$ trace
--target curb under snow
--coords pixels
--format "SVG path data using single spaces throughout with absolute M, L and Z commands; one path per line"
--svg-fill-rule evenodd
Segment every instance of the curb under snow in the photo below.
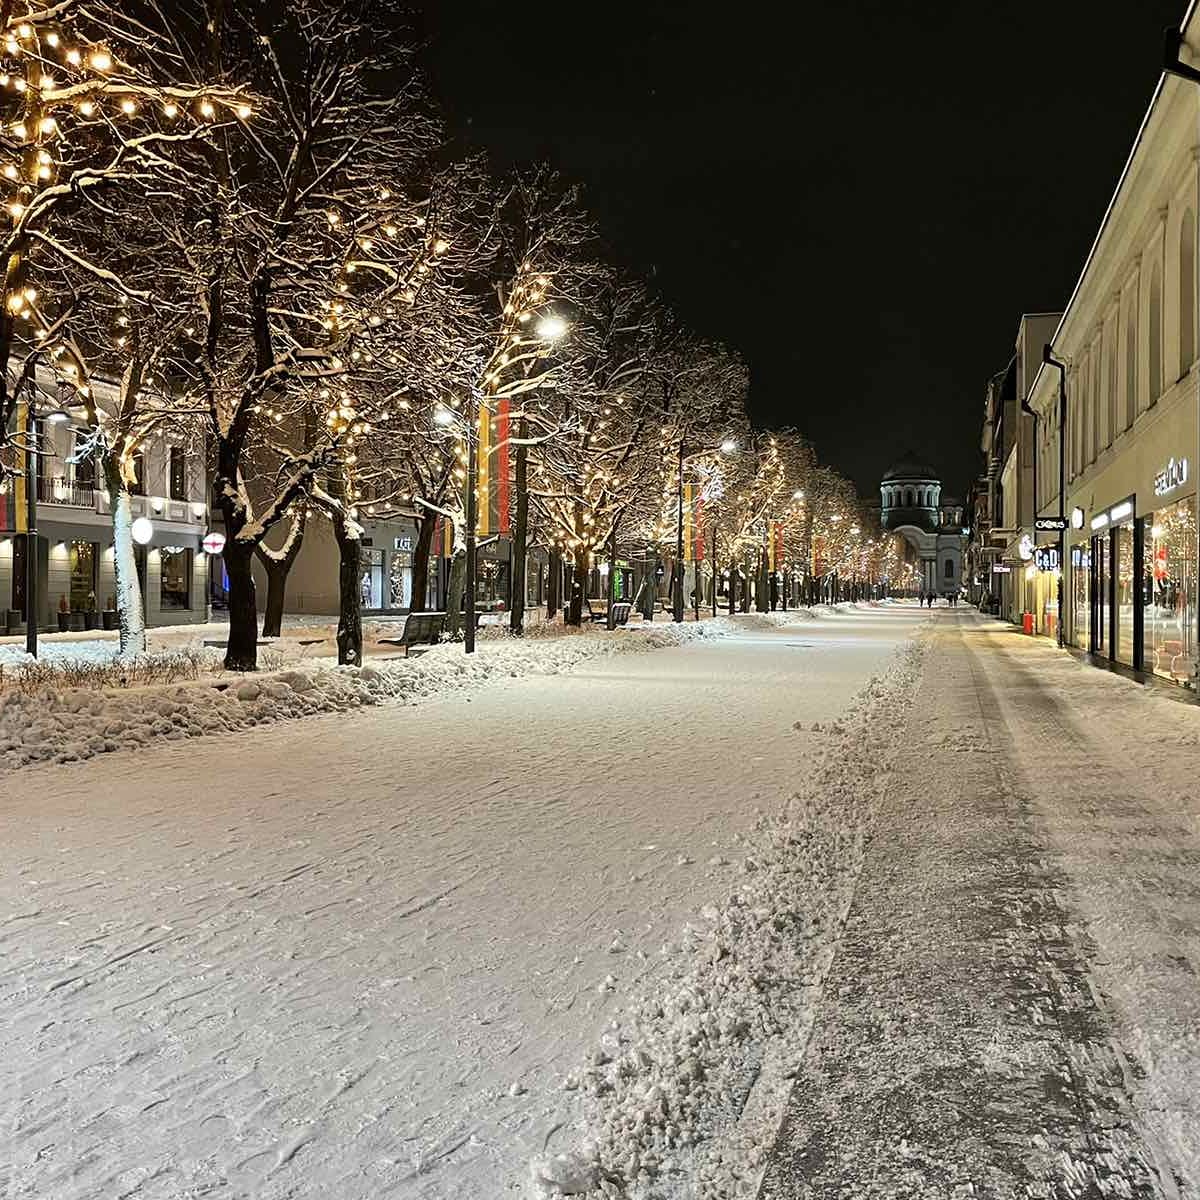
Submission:
M 339 712 L 389 702 L 409 704 L 504 677 L 555 674 L 571 670 L 581 662 L 608 655 L 674 646 L 699 639 L 725 636 L 738 626 L 725 617 L 693 624 L 635 627 L 614 632 L 589 631 L 552 638 L 481 640 L 474 656 L 467 656 L 459 643 L 437 646 L 417 656 L 357 668 L 309 665 L 277 672 L 131 690 L 75 688 L 0 692 L 0 770 L 42 762 L 71 762 L 154 742 L 227 733 L 298 717 Z

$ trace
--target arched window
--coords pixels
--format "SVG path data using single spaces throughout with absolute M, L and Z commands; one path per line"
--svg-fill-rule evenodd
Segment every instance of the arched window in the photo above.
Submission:
M 1137 325 L 1136 304 L 1132 299 L 1126 308 L 1124 319 L 1125 328 L 1125 408 L 1124 429 L 1129 430 L 1134 423 L 1137 406 Z
M 1180 237 L 1179 270 L 1180 297 L 1179 302 L 1180 356 L 1179 377 L 1185 375 L 1195 360 L 1196 354 L 1196 241 L 1195 216 L 1190 207 L 1184 213 Z
M 912 489 L 906 489 L 904 494 L 905 498 L 904 503 L 906 507 L 912 507 L 913 503 L 913 494 Z
M 1156 262 L 1152 267 L 1148 308 L 1148 359 L 1149 382 L 1148 405 L 1153 406 L 1161 395 L 1162 385 L 1162 281 L 1160 265 Z

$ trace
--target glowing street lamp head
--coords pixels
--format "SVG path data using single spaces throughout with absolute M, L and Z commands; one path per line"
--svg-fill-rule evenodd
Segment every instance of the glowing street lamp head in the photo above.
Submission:
M 738 444 L 736 440 L 732 439 L 725 439 L 720 446 L 721 452 L 725 454 L 732 454 L 737 450 Z
M 568 332 L 568 324 L 560 317 L 552 314 L 544 317 L 540 320 L 536 328 L 537 336 L 546 341 L 556 341 L 562 338 Z

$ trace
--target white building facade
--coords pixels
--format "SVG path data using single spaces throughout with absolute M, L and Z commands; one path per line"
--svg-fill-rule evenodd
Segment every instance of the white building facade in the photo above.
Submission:
M 1197 666 L 1197 555 L 1196 465 L 1200 463 L 1197 309 L 1197 253 L 1200 212 L 1200 85 L 1163 75 L 1073 295 L 1051 339 L 1053 356 L 1066 367 L 1065 480 L 1059 505 L 1059 369 L 1044 363 L 1033 385 L 1030 402 L 1039 415 L 1037 509 L 1041 516 L 1067 516 L 1062 619 L 1066 643 L 1104 660 L 1194 686 Z M 1194 7 L 1185 23 L 1184 57 L 1200 64 L 1200 26 Z M 1054 535 L 1040 535 L 1042 543 L 1056 542 Z
M 42 396 L 39 443 L 45 452 L 34 457 L 32 485 L 36 495 L 37 556 L 36 619 L 41 630 L 115 628 L 115 581 L 112 527 L 107 495 L 96 461 L 81 451 L 85 434 L 55 401 L 55 388 L 49 383 Z M 151 626 L 201 622 L 207 619 L 210 563 L 200 544 L 208 526 L 207 484 L 203 457 L 166 435 L 151 439 L 136 458 L 137 480 L 131 502 L 133 517 L 148 520 L 147 541 L 135 549 L 146 622 Z M 30 552 L 25 480 L 8 479 L 0 493 L 0 632 L 23 630 L 26 618 L 27 556 Z M 104 405 L 107 385 L 95 382 L 97 401 Z

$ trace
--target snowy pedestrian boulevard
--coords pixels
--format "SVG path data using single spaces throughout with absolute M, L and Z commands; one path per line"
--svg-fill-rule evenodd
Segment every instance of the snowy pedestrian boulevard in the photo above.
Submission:
M 1200 806 L 1193 780 L 1200 710 L 1098 670 L 970 611 L 894 606 L 738 617 L 727 636 L 579 661 L 569 673 L 487 681 L 418 706 L 386 705 L 15 771 L 0 779 L 5 836 L 0 905 L 0 1082 L 6 1102 L 0 1152 L 0 1194 L 22 1200 L 372 1198 L 463 1200 L 580 1195 L 645 1200 L 873 1198 L 1200 1197 Z
M 0 934 L 0 1072 L 6 1104 L 0 1194 L 49 1200 L 120 1197 L 491 1197 L 521 1194 L 553 1128 L 579 1116 L 571 1075 L 598 1051 L 608 1022 L 661 986 L 670 960 L 659 951 L 737 885 L 756 810 L 775 811 L 804 777 L 824 735 L 807 727 L 836 719 L 925 619 L 914 609 L 869 609 L 744 618 L 735 636 L 585 662 L 570 674 L 507 680 L 416 707 L 384 706 L 13 772 L 1 781 L 6 829 Z
M 967 613 L 939 613 L 915 707 L 904 724 L 893 786 L 876 813 L 862 873 L 761 1198 L 826 1197 L 1200 1197 L 1200 889 L 1200 807 L 1194 783 L 1200 711 L 1083 665 L 1045 645 Z

